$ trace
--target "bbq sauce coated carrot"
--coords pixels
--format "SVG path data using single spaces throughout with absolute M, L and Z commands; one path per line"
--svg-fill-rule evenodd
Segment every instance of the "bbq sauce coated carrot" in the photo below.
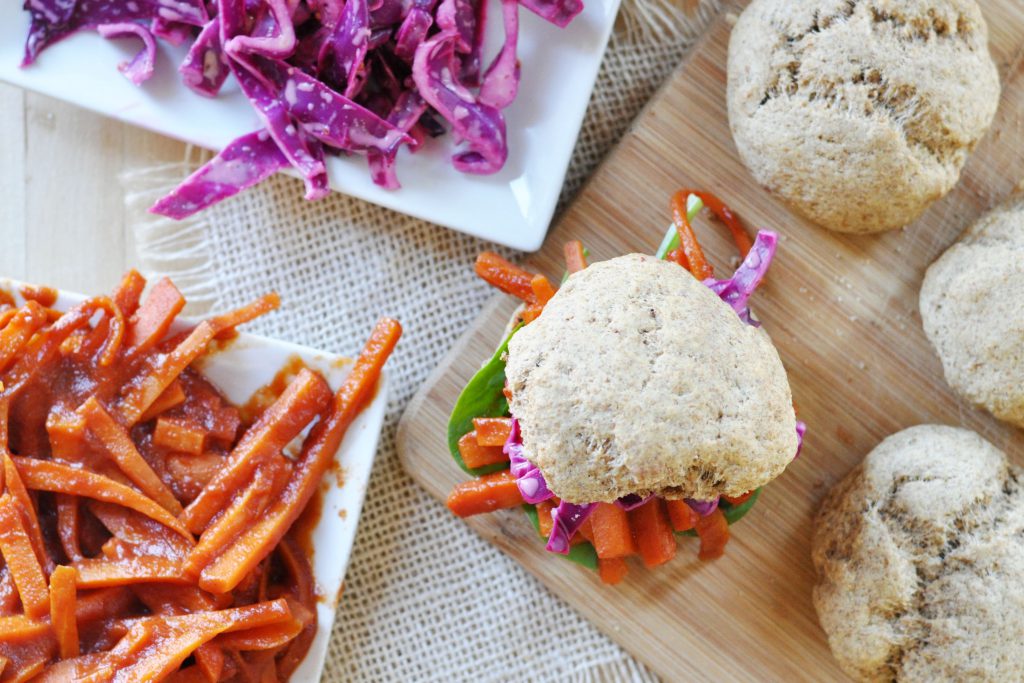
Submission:
M 169 333 L 185 300 L 169 280 L 158 282 L 144 300 L 145 279 L 132 270 L 110 297 L 94 297 L 64 314 L 43 309 L 39 303 L 0 303 L 0 681 L 137 680 L 284 681 L 303 660 L 316 633 L 316 598 L 309 558 L 291 541 L 292 525 L 319 485 L 347 428 L 372 396 L 383 365 L 401 334 L 397 321 L 381 321 L 338 395 L 333 395 L 322 377 L 305 369 L 242 435 L 240 414 L 192 366 L 213 341 L 235 333 L 233 328 L 279 306 L 277 295 L 267 295 L 242 308 L 202 322 L 180 334 Z M 316 423 L 294 463 L 283 449 L 315 419 Z
M 652 498 L 645 503 L 629 512 L 629 519 L 639 554 L 646 567 L 653 567 L 670 561 L 676 554 L 677 544 L 663 501 L 657 498 Z
M 514 478 L 508 470 L 486 475 L 476 479 L 457 484 L 449 495 L 446 504 L 453 513 L 460 517 L 464 517 L 516 507 L 524 503 Z

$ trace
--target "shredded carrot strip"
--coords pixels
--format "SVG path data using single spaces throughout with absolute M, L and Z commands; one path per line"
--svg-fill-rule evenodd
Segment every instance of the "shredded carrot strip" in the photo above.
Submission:
M 524 301 L 532 301 L 534 295 L 531 285 L 533 274 L 521 269 L 495 253 L 485 251 L 478 256 L 475 266 L 475 271 L 478 276 L 499 289 Z
M 535 303 L 529 305 L 524 308 L 520 315 L 520 318 L 524 324 L 531 322 L 539 316 L 543 310 L 543 306 Z
M 77 622 L 75 617 L 77 600 L 76 583 L 77 574 L 74 568 L 62 565 L 55 568 L 50 577 L 50 610 L 51 624 L 58 643 L 60 658 L 72 658 L 79 655 L 79 640 Z
M 2 330 L 18 312 L 20 310 L 8 304 L 0 304 L 0 330 Z M 2 673 L 1 669 L 0 673 Z
M 258 466 L 291 442 L 326 405 L 332 395 L 324 379 L 304 368 L 288 386 L 283 394 L 265 411 L 237 445 L 227 463 L 183 513 L 182 520 L 194 533 L 201 533 L 208 523 L 227 503 L 233 492 L 242 487 Z
M 119 408 L 120 420 L 127 425 L 134 425 L 157 399 L 188 365 L 205 352 L 207 346 L 217 333 L 217 329 L 209 321 L 203 321 L 170 353 L 163 357 L 159 363 L 147 374 L 130 386 Z
M 231 331 L 237 326 L 251 321 L 265 314 L 277 309 L 280 305 L 280 297 L 275 293 L 270 293 L 240 308 L 213 318 L 209 321 L 216 331 L 218 336 Z
M 508 462 L 509 458 L 500 446 L 481 446 L 476 431 L 470 431 L 458 440 L 458 449 L 464 463 L 468 468 L 473 469 L 503 462 Z
M 133 316 L 128 330 L 126 344 L 136 352 L 151 348 L 164 337 L 176 317 L 184 307 L 185 299 L 171 281 L 165 277 L 158 281 L 151 289 L 146 299 Z
M 603 583 L 609 585 L 617 585 L 624 579 L 628 572 L 628 567 L 624 559 L 620 558 L 598 558 L 598 569 L 600 578 Z
M 681 253 L 685 255 L 687 268 L 698 280 L 702 281 L 713 276 L 713 270 L 706 258 L 687 217 L 687 194 L 678 191 L 672 198 L 671 207 L 673 222 L 679 235 Z
M 181 381 L 176 379 L 168 386 L 139 418 L 138 422 L 146 422 L 153 419 L 162 413 L 179 405 L 187 399 Z
M 563 251 L 567 269 L 570 274 L 578 272 L 586 268 L 587 264 L 584 247 L 581 241 L 577 240 L 570 240 L 564 246 Z
M 490 417 L 486 418 L 474 418 L 473 422 L 477 443 L 481 446 L 495 446 L 502 447 L 508 439 L 512 428 L 512 422 L 511 418 L 503 417 Z
M 15 499 L 9 494 L 3 494 L 0 498 L 0 552 L 10 572 L 21 599 L 25 615 L 33 619 L 42 617 L 49 612 L 49 598 L 47 585 L 43 570 L 36 556 L 17 509 Z
M 743 504 L 754 494 L 754 490 L 752 490 L 738 496 L 722 496 L 723 500 L 734 506 Z
M 132 482 L 144 493 L 172 514 L 177 515 L 182 512 L 182 507 L 169 489 L 137 450 L 130 436 L 124 428 L 115 422 L 113 418 L 93 396 L 88 399 L 79 409 L 87 424 L 89 430 L 96 438 L 103 451 Z
M 531 287 L 536 303 L 541 306 L 546 305 L 550 299 L 554 296 L 555 292 L 554 288 L 545 276 L 538 274 L 531 279 Z
M 0 371 L 4 370 L 10 362 L 34 334 L 48 321 L 43 309 L 38 303 L 31 301 L 20 309 L 12 309 L 10 318 L 0 331 Z
M 50 625 L 43 619 L 33 619 L 24 615 L 0 616 L 0 642 L 11 643 L 27 640 L 44 633 L 50 629 Z
M 121 557 L 128 552 L 124 548 L 144 547 L 149 555 L 153 554 L 181 561 L 190 552 L 194 545 L 191 541 L 160 523 L 127 507 L 99 501 L 88 501 L 88 510 L 113 536 L 113 540 L 123 542 L 115 545 Z
M 82 469 L 78 469 L 54 462 L 22 457 L 12 458 L 19 474 L 30 489 L 83 496 L 106 502 L 119 504 L 132 509 L 159 522 L 190 539 L 191 535 L 181 523 L 156 502 L 131 488 L 106 477 Z
M 278 623 L 223 635 L 217 638 L 214 642 L 221 647 L 244 651 L 259 650 L 268 650 L 282 647 L 297 636 L 302 630 L 304 625 L 300 619 L 293 618 Z
M 5 452 L 3 458 L 4 479 L 7 492 L 16 502 L 17 513 L 24 528 L 28 535 L 39 564 L 48 569 L 48 558 L 35 505 L 10 455 Z M 4 411 L 0 405 L 0 421 L 4 421 Z M 5 450 L 6 443 L 0 443 L 0 451 Z
M 162 646 L 139 652 L 126 666 L 118 671 L 118 679 L 127 682 L 160 680 L 172 672 L 201 645 L 224 633 L 261 627 L 285 621 L 291 617 L 286 600 L 280 599 L 275 601 L 219 611 L 169 617 L 150 617 Z
M 250 529 L 240 537 L 202 572 L 199 583 L 201 587 L 212 592 L 225 592 L 232 589 L 248 573 L 268 555 L 299 516 L 327 471 L 348 427 L 371 398 L 385 363 L 401 336 L 401 326 L 396 320 L 384 318 L 378 323 L 344 383 L 335 396 L 331 408 L 314 427 L 304 444 L 290 481 L 278 499 Z
M 514 507 L 524 504 L 515 479 L 508 470 L 498 472 L 482 476 L 472 480 L 461 482 L 453 488 L 446 501 L 448 507 L 456 516 L 465 517 Z
M 87 326 L 92 316 L 98 311 L 113 311 L 117 309 L 107 297 L 97 297 L 86 301 L 67 312 L 49 327 L 41 331 L 26 345 L 17 361 L 1 378 L 5 386 L 5 394 L 9 397 L 13 397 L 31 380 L 56 357 L 62 345 L 75 331 Z M 100 360 L 102 364 L 109 365 L 118 349 L 123 328 L 113 323 Z M 118 309 L 117 316 L 121 315 Z
M 698 555 L 699 559 L 704 560 L 720 558 L 724 553 L 726 545 L 729 541 L 730 535 L 728 522 L 720 508 L 716 508 L 712 513 L 698 519 L 695 528 L 700 539 L 700 549 Z
M 207 431 L 191 421 L 168 417 L 158 417 L 153 434 L 153 439 L 155 444 L 176 452 L 187 453 L 195 455 L 203 453 L 207 439 Z
M 179 563 L 157 556 L 147 556 L 115 560 L 88 558 L 81 560 L 74 565 L 77 575 L 76 586 L 81 589 L 104 588 L 142 583 L 171 583 L 188 584 L 189 580 L 184 574 Z
M 674 531 L 686 531 L 694 528 L 700 516 L 691 507 L 681 500 L 667 500 L 666 505 Z
M 249 486 L 237 494 L 234 500 L 206 529 L 182 566 L 186 572 L 197 575 L 212 559 L 224 551 L 246 528 L 256 521 L 288 480 L 292 468 L 283 456 L 278 455 L 258 470 Z
M 752 247 L 751 238 L 743 228 L 738 218 L 726 204 L 716 195 L 710 192 L 690 189 L 684 189 L 676 193 L 684 196 L 684 208 L 687 195 L 697 196 L 703 203 L 727 228 L 730 232 L 742 258 L 746 257 Z
M 126 273 L 111 297 L 117 307 L 121 310 L 123 317 L 127 320 L 135 313 L 139 306 L 140 299 L 146 285 L 146 280 L 133 268 Z

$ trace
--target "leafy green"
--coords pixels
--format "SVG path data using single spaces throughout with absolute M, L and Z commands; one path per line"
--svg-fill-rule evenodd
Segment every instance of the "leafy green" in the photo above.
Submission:
M 511 338 L 521 326 L 516 326 L 500 346 L 492 357 L 472 378 L 460 394 L 453 409 L 448 426 L 448 443 L 451 455 L 462 469 L 468 473 L 478 476 L 506 469 L 507 464 L 501 463 L 473 469 L 466 466 L 458 450 L 458 440 L 473 429 L 473 419 L 480 417 L 502 417 L 508 415 L 508 404 L 503 391 L 505 383 L 505 362 L 503 358 Z
M 568 554 L 562 556 L 569 560 L 592 570 L 597 570 L 597 556 L 594 547 L 588 542 L 583 542 L 571 547 Z M 538 513 L 534 505 L 529 505 L 523 504 L 523 509 L 526 513 L 538 534 L 540 530 Z
M 727 521 L 730 526 L 739 521 L 749 512 L 761 494 L 762 488 L 758 488 L 754 492 L 747 500 L 738 505 L 731 505 L 723 500 L 719 505 Z M 697 536 L 695 529 L 676 533 L 680 535 L 693 536 Z
M 678 232 L 673 224 L 668 229 L 658 249 L 655 253 L 656 258 L 661 259 L 665 259 L 668 253 L 679 247 L 680 242 Z M 687 218 L 691 223 L 704 206 L 703 201 L 694 195 L 689 195 L 687 199 Z

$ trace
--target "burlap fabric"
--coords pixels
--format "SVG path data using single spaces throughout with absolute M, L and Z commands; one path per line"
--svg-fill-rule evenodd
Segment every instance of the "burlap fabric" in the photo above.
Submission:
M 395 452 L 395 426 L 410 397 L 493 292 L 471 273 L 476 253 L 495 246 L 337 194 L 316 203 L 303 202 L 300 182 L 281 176 L 209 210 L 189 224 L 177 224 L 137 214 L 137 236 L 143 269 L 171 274 L 199 311 L 236 306 L 272 289 L 286 302 L 280 311 L 251 326 L 253 331 L 335 352 L 354 354 L 377 318 L 385 314 L 400 318 L 407 332 L 389 364 L 392 388 L 384 430 L 338 612 L 324 677 L 325 681 L 497 681 L 501 680 L 652 681 L 656 678 L 511 560 L 476 535 L 416 485 L 402 469 Z M 669 6 L 661 0 L 625 0 L 622 16 L 604 61 L 563 191 L 561 207 L 568 202 L 719 9 L 716 0 Z M 193 158 L 182 165 L 142 170 L 125 177 L 133 210 L 141 209 L 179 180 Z

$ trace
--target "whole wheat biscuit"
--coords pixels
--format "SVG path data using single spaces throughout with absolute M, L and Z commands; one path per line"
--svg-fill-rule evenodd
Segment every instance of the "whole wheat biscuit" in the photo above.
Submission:
M 986 24 L 975 0 L 754 0 L 741 15 L 731 35 L 728 62 L 728 105 L 730 124 L 740 155 L 758 182 L 788 201 L 797 211 L 824 227 L 841 232 L 866 233 L 897 229 L 915 220 L 931 202 L 945 195 L 955 184 L 966 159 L 993 120 L 1000 94 L 998 73 L 989 53 Z
M 812 598 L 836 659 L 851 676 L 860 681 L 1024 681 L 1024 507 L 1019 470 L 1008 465 L 1004 454 L 972 431 L 951 427 L 927 425 L 908 429 L 886 438 L 828 495 L 816 521 L 812 558 L 819 579 Z
M 611 501 L 628 494 L 657 494 L 670 498 L 711 499 L 720 494 L 738 495 L 771 481 L 793 460 L 797 446 L 795 418 L 789 384 L 779 356 L 765 332 L 742 322 L 730 306 L 678 265 L 636 253 L 595 264 L 571 276 L 550 301 L 539 318 L 518 332 L 509 343 L 506 374 L 512 393 L 511 412 L 519 419 L 529 459 L 539 467 L 554 494 L 571 502 Z
M 1024 191 L 1020 190 L 1006 202 L 983 216 L 927 270 L 920 294 L 920 309 L 925 332 L 939 354 L 947 381 L 953 389 L 973 403 L 988 410 L 1001 419 L 1024 428 Z

